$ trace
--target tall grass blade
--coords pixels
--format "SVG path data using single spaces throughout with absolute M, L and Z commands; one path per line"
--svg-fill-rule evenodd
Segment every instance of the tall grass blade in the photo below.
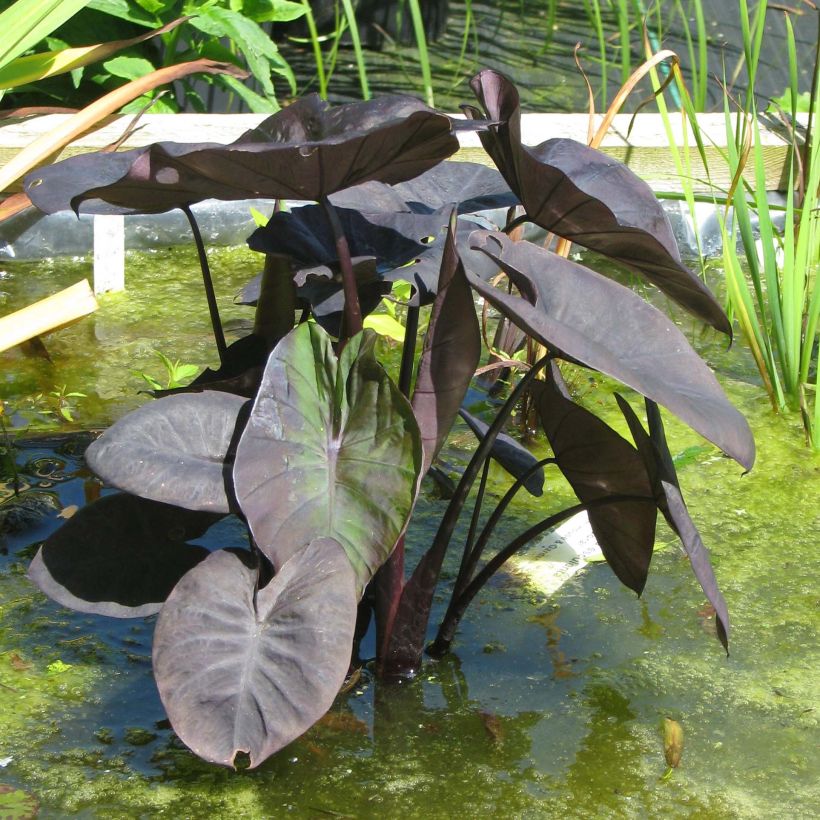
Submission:
M 317 73 L 317 79 L 319 87 L 319 94 L 323 99 L 327 99 L 327 77 L 325 71 L 324 60 L 315 19 L 309 0 L 301 0 L 302 5 L 305 7 L 305 20 L 307 24 L 310 37 L 311 46 Z
M 354 8 L 351 0 L 341 0 L 344 13 L 350 33 L 354 51 L 358 75 L 363 99 L 368 101 L 371 97 L 367 75 L 367 71 Z
M 598 47 L 601 76 L 601 85 L 602 101 L 601 108 L 607 108 L 608 92 L 607 67 L 607 44 L 599 0 L 584 0 L 584 8 L 593 25 L 595 31 Z
M 423 20 L 418 0 L 408 0 L 414 33 L 418 50 L 426 103 L 432 108 L 435 104 L 430 63 Z

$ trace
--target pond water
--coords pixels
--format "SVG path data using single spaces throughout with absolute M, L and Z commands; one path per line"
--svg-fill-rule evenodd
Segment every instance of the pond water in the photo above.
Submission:
M 121 621 L 69 612 L 45 599 L 24 576 L 37 544 L 61 523 L 58 511 L 97 495 L 100 486 L 82 467 L 83 434 L 67 436 L 67 421 L 49 438 L 28 438 L 15 451 L 21 481 L 35 492 L 43 514 L 30 526 L 5 518 L 0 537 L 0 815 L 5 816 L 3 785 L 34 795 L 42 817 L 530 817 L 812 818 L 820 815 L 820 694 L 816 683 L 820 666 L 817 534 L 820 529 L 820 461 L 804 448 L 799 419 L 773 415 L 741 342 L 730 351 L 706 331 L 693 339 L 756 432 L 758 463 L 749 475 L 693 433 L 669 420 L 670 443 L 690 510 L 705 539 L 732 616 L 731 657 L 722 652 L 702 593 L 668 530 L 661 530 L 648 584 L 641 600 L 619 585 L 605 564 L 591 564 L 549 597 L 512 574 L 500 574 L 468 611 L 449 657 L 427 662 L 418 679 L 400 686 L 377 685 L 368 669 L 319 724 L 256 770 L 236 773 L 202 763 L 184 748 L 169 729 L 152 680 L 150 654 L 153 618 Z M 102 297 L 98 313 L 46 340 L 51 362 L 14 351 L 0 355 L 2 394 L 16 423 L 48 421 L 34 395 L 61 388 L 88 395 L 71 400 L 75 427 L 98 428 L 144 400 L 134 369 L 162 375 L 154 350 L 195 365 L 216 364 L 194 257 L 155 252 L 130 259 L 126 293 Z M 87 275 L 87 260 L 66 264 L 6 265 L 3 312 Z M 210 255 L 225 320 L 237 332 L 251 314 L 231 304 L 234 292 L 256 271 L 250 253 L 219 250 Z M 566 489 L 556 480 L 542 499 L 521 500 L 509 532 L 570 500 Z M 681 765 L 665 778 L 662 725 L 666 716 L 680 722 L 685 736 Z M 430 496 L 408 536 L 411 557 L 425 547 L 439 503 Z M 214 545 L 239 544 L 242 532 L 228 521 L 207 536 Z M 583 397 L 616 416 L 610 385 L 604 383 Z M 469 436 L 458 429 L 444 455 L 454 466 L 463 460 Z M 494 473 L 493 493 L 500 494 L 504 477 Z M 183 266 L 191 276 L 170 275 Z

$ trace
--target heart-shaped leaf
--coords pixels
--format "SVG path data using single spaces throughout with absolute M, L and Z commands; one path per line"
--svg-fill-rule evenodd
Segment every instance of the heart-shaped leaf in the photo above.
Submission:
M 597 501 L 608 496 L 633 496 L 636 500 L 622 500 L 609 505 L 591 507 L 587 512 L 593 532 L 608 563 L 622 583 L 640 594 L 644 588 L 654 546 L 657 511 L 653 490 L 642 459 L 634 447 L 591 412 L 573 402 L 562 388 L 564 383 L 554 361 L 551 365 L 551 378 L 544 382 L 534 381 L 531 388 L 536 408 L 559 468 L 582 503 Z
M 373 355 L 376 335 L 368 330 L 352 338 L 337 359 L 329 336 L 314 323 L 304 323 L 289 333 L 272 352 L 246 428 L 239 443 L 233 472 L 237 498 L 257 543 L 277 568 L 313 539 L 328 535 L 341 543 L 355 569 L 361 591 L 385 559 L 404 530 L 414 502 L 422 455 L 420 436 L 413 411 Z
M 644 462 L 655 492 L 657 504 L 670 526 L 679 537 L 689 558 L 693 571 L 707 598 L 716 611 L 717 635 L 727 653 L 730 628 L 728 608 L 717 583 L 707 550 L 697 529 L 690 516 L 682 495 L 672 457 L 667 444 L 659 409 L 655 403 L 647 400 L 646 405 L 650 434 L 646 432 L 631 406 L 617 393 L 616 398 Z
M 159 615 L 154 638 L 153 665 L 159 693 L 175 732 L 200 758 L 231 767 L 238 752 L 248 753 L 252 768 L 304 732 L 329 709 L 344 680 L 350 662 L 357 609 L 357 581 L 345 553 L 335 541 L 324 538 L 313 541 L 284 564 L 266 587 L 256 590 L 258 573 L 232 553 L 217 551 L 184 576 L 168 598 Z
M 29 567 L 28 576 L 46 595 L 66 607 L 83 612 L 116 617 L 142 617 L 155 614 L 180 578 L 209 554 L 207 548 L 185 543 L 200 536 L 223 516 L 218 514 L 192 511 L 126 494 L 116 494 L 103 497 L 81 509 L 45 541 Z
M 609 257 L 641 274 L 691 313 L 731 336 L 731 326 L 721 306 L 702 281 L 682 264 L 670 223 L 650 187 L 622 163 L 594 149 L 570 139 L 551 139 L 533 148 L 521 143 L 519 94 L 512 82 L 494 70 L 483 70 L 472 79 L 471 85 L 487 116 L 501 124 L 479 133 L 482 143 L 523 205 L 529 219 L 549 231 Z M 476 109 L 468 109 L 468 114 L 478 116 Z
M 453 214 L 443 255 L 437 293 L 423 345 L 412 400 L 412 406 L 420 427 L 424 450 L 424 462 L 421 475 L 426 474 L 450 431 L 480 358 L 481 340 L 472 293 L 456 250 L 456 220 Z
M 242 397 L 219 391 L 204 391 L 200 393 L 174 395 L 150 402 L 120 419 L 87 448 L 85 458 L 92 470 L 110 485 L 139 496 L 193 510 L 228 513 L 230 508 L 224 477 L 225 459 L 235 434 L 240 412 L 247 401 Z
M 504 433 L 499 433 L 492 445 L 490 455 L 511 475 L 516 479 L 520 479 L 527 475 L 524 486 L 532 495 L 538 497 L 543 494 L 543 486 L 545 477 L 543 467 L 532 472 L 538 461 L 532 453 L 518 441 Z M 458 412 L 479 440 L 483 440 L 490 426 L 462 408 Z
M 615 378 L 663 405 L 749 470 L 754 460 L 754 442 L 746 420 L 729 402 L 713 374 L 669 318 L 628 289 L 584 267 L 526 242 L 515 242 L 502 233 L 475 232 L 471 243 L 500 264 L 522 295 L 509 294 L 468 273 L 472 286 L 516 324 L 557 354 L 575 360 Z

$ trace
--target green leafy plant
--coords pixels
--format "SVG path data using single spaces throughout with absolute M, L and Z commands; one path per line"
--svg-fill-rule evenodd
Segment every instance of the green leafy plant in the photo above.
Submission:
M 771 102 L 766 116 L 777 121 L 789 142 L 784 205 L 771 203 L 767 191 L 765 148 L 762 142 L 756 83 L 767 15 L 776 10 L 765 2 L 757 4 L 752 15 L 744 0 L 739 5 L 747 89 L 738 100 L 724 83 L 723 105 L 727 148 L 714 147 L 721 153 L 732 181 L 727 190 L 712 183 L 712 193 L 695 194 L 691 164 L 696 150 L 709 180 L 713 177 L 714 163 L 708 160 L 694 105 L 679 70 L 676 74 L 677 97 L 693 135 L 693 144 L 676 145 L 663 95 L 656 96 L 690 213 L 695 214 L 695 201 L 705 199 L 716 204 L 722 235 L 723 264 L 729 305 L 759 370 L 764 387 L 776 411 L 799 411 L 809 445 L 820 449 L 820 404 L 817 400 L 817 338 L 820 309 L 820 290 L 817 285 L 817 269 L 820 256 L 820 143 L 817 138 L 816 114 L 820 107 L 820 51 L 815 50 L 810 93 L 798 94 L 798 60 L 792 15 L 815 15 L 814 24 L 820 34 L 820 10 L 812 1 L 797 9 L 775 8 L 784 14 L 790 85 L 779 99 Z M 654 77 L 655 90 L 661 89 L 658 77 Z
M 107 28 L 133 32 L 134 27 L 161 31 L 157 40 L 145 47 L 139 47 L 140 37 L 133 37 L 126 52 L 118 55 L 100 55 L 94 68 L 84 68 L 82 63 L 72 66 L 72 80 L 39 85 L 30 90 L 41 98 L 59 99 L 61 105 L 74 104 L 80 107 L 86 104 L 90 93 L 97 97 L 100 88 L 109 91 L 173 64 L 205 59 L 233 64 L 248 71 L 254 79 L 256 90 L 228 73 L 215 81 L 234 97 L 243 101 L 251 111 L 270 112 L 279 108 L 274 78 L 282 79 L 289 94 L 295 94 L 296 88 L 292 70 L 263 26 L 299 18 L 305 13 L 304 5 L 292 0 L 227 0 L 159 2 L 148 0 L 127 3 L 116 0 L 86 0 L 87 10 L 81 13 L 71 28 L 57 30 L 52 41 L 64 56 L 77 51 L 65 38 L 75 39 L 101 23 L 101 13 L 108 15 Z M 209 106 L 195 86 L 181 76 L 174 84 L 174 94 L 158 99 L 149 91 L 124 107 L 125 112 L 138 111 L 151 101 L 154 112 L 177 111 L 184 99 L 196 110 L 203 111 Z M 181 17 L 187 21 L 183 28 L 171 25 Z M 17 90 L 29 102 L 27 87 Z
M 622 164 L 572 139 L 551 139 L 535 147 L 521 143 L 519 94 L 510 79 L 486 69 L 471 81 L 478 105 L 465 107 L 468 122 L 453 120 L 412 98 L 395 95 L 332 108 L 314 95 L 299 100 L 228 145 L 160 143 L 120 154 L 80 155 L 26 177 L 26 190 L 41 209 L 135 213 L 180 208 L 188 216 L 204 273 L 208 258 L 189 205 L 200 198 L 260 196 L 315 202 L 273 215 L 248 241 L 264 257 L 264 272 L 245 288 L 240 300 L 255 307 L 254 333 L 226 347 L 217 310 L 210 311 L 221 365 L 119 420 L 85 452 L 90 469 L 119 491 L 81 509 L 46 541 L 30 566 L 29 577 L 52 598 L 81 611 L 127 618 L 158 613 L 152 662 L 160 696 L 177 735 L 202 758 L 231 767 L 244 752 L 254 767 L 303 732 L 327 711 L 359 653 L 364 632 L 374 624 L 377 675 L 382 681 L 412 677 L 420 670 L 445 554 L 454 547 L 462 514 L 470 520 L 446 612 L 427 651 L 437 656 L 449 651 L 464 612 L 489 578 L 523 545 L 578 512 L 585 511 L 608 564 L 622 583 L 640 595 L 647 580 L 659 511 L 680 539 L 698 581 L 716 613 L 718 638 L 728 648 L 730 618 L 704 546 L 685 505 L 663 429 L 660 404 L 749 470 L 755 451 L 750 429 L 673 321 L 634 292 L 585 266 L 513 235 L 525 220 L 606 256 L 658 286 L 682 307 L 720 332 L 730 332 L 729 321 L 711 292 L 682 262 L 668 221 L 650 189 Z M 482 351 L 475 297 L 484 300 L 546 349 L 485 422 L 462 407 Z M 423 483 L 459 415 L 479 440 L 413 570 L 405 573 L 405 539 Z M 626 398 L 616 397 L 632 443 L 569 396 L 560 367 L 562 361 L 603 373 L 644 397 L 646 426 Z M 375 334 L 362 325 L 398 279 L 411 284 L 398 380 L 381 365 Z M 503 430 L 524 394 L 530 394 L 552 454 L 540 460 Z M 229 513 L 248 523 L 248 550 L 207 550 L 193 541 Z M 496 527 L 518 492 L 543 498 L 543 515 L 513 536 L 498 540 Z M 498 169 L 445 160 L 458 149 L 455 128 L 475 129 Z M 484 512 L 491 459 L 511 475 L 512 485 L 489 513 Z M 546 469 L 560 471 L 579 500 L 570 507 L 543 489 Z M 490 207 L 515 215 L 501 226 L 475 215 Z M 430 310 L 416 362 L 421 310 Z
M 173 361 L 160 351 L 156 350 L 155 354 L 164 368 L 164 384 L 148 373 L 136 370 L 132 371 L 134 375 L 140 378 L 153 390 L 169 390 L 182 387 L 199 373 L 199 369 L 196 365 L 183 363 L 178 359 Z
M 0 76 L 4 77 L 5 88 L 14 85 L 13 77 L 20 71 L 21 56 L 50 34 L 63 23 L 88 4 L 88 0 L 18 0 L 0 14 Z M 5 91 L 0 87 L 0 99 Z
M 728 199 L 732 210 L 722 219 L 724 265 L 728 294 L 736 317 L 752 353 L 774 408 L 800 410 L 809 444 L 820 450 L 820 403 L 817 392 L 817 340 L 820 299 L 818 272 L 820 256 L 820 141 L 817 136 L 816 115 L 820 108 L 820 9 L 814 7 L 818 37 L 808 115 L 802 140 L 797 121 L 797 57 L 792 20 L 786 13 L 787 46 L 791 80 L 789 95 L 791 109 L 783 113 L 791 142 L 783 226 L 778 228 L 766 194 L 764 159 L 754 89 L 768 4 L 761 1 L 750 18 L 746 1 L 740 3 L 744 46 L 750 79 L 748 92 L 743 101 L 743 115 L 737 119 L 737 130 L 733 127 L 728 96 L 725 101 L 728 146 L 727 158 L 735 183 Z M 742 174 L 749 164 L 754 183 L 747 181 Z M 745 259 L 745 266 L 737 250 L 739 237 Z M 759 232 L 759 243 L 753 229 L 756 221 Z

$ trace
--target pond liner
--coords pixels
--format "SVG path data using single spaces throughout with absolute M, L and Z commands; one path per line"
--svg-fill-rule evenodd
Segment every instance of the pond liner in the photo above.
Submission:
M 0 239 L 0 262 L 15 260 L 22 261 L 65 256 L 80 256 L 93 253 L 93 216 L 62 212 L 46 216 L 30 209 L 5 222 Z M 220 246 L 243 245 L 257 226 L 253 219 L 252 208 L 268 216 L 271 208 L 270 200 L 253 199 L 227 202 L 208 199 L 191 207 L 207 245 Z M 710 203 L 697 202 L 693 220 L 684 201 L 662 199 L 662 205 L 669 219 L 682 256 L 686 259 L 697 258 L 701 253 L 708 258 L 720 256 L 722 249 L 718 208 Z M 125 245 L 127 250 L 148 250 L 190 244 L 190 228 L 183 212 L 176 210 L 164 213 L 125 217 Z M 528 226 L 524 237 L 535 241 L 544 234 L 537 226 Z M 783 204 L 783 195 L 773 191 L 769 196 L 770 204 Z M 491 219 L 495 216 L 503 222 L 504 216 L 500 211 L 481 212 Z M 290 208 L 306 203 L 290 202 Z M 697 245 L 697 233 L 701 238 L 701 250 Z

